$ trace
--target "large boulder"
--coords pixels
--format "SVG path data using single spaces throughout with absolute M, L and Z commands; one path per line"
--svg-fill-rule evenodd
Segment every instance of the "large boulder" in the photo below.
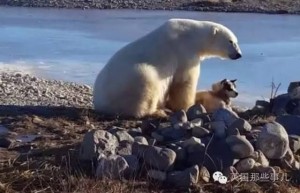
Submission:
M 281 115 L 283 115 L 287 113 L 286 111 L 286 107 L 288 103 L 291 99 L 291 97 L 287 94 L 281 94 L 283 95 L 278 95 L 278 96 L 271 100 L 271 105 L 272 107 L 271 112 L 278 116 Z
M 286 131 L 283 126 L 276 122 L 271 122 L 266 124 L 265 124 L 260 133 L 256 142 L 257 149 L 263 152 L 263 153 L 267 158 L 272 159 L 279 159 L 283 157 L 286 153 L 288 151 L 289 145 L 289 140 L 288 135 Z
M 116 153 L 116 149 L 119 145 L 118 140 L 115 136 L 108 132 L 103 130 L 93 130 L 88 132 L 87 132 L 84 137 L 80 149 L 79 154 L 79 158 L 82 160 L 89 160 L 98 159 L 99 155 L 103 155 L 102 154 L 107 156 L 112 155 Z
M 283 126 L 286 130 L 286 132 L 290 135 L 296 135 L 300 136 L 300 116 L 296 115 L 284 115 L 276 118 L 276 122 L 277 122 Z

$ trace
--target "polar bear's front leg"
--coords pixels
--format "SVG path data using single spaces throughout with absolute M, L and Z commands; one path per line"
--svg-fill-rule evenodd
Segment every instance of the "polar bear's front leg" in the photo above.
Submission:
M 169 89 L 168 96 L 168 101 L 166 106 L 173 111 L 182 110 L 186 110 L 191 106 L 195 104 L 195 100 L 197 85 L 198 80 L 200 72 L 200 68 L 198 65 L 188 69 L 180 71 L 174 76 L 174 80 L 171 85 Z

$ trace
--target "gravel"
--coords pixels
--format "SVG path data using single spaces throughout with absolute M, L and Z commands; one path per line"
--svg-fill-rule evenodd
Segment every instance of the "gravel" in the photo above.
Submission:
M 27 106 L 56 106 L 75 107 L 79 107 L 92 108 L 92 90 L 90 86 L 86 85 L 81 85 L 73 83 L 54 80 L 47 80 L 30 75 L 27 74 L 25 75 L 18 73 L 13 74 L 5 73 L 0 73 L 0 105 Z
M 263 1 L 259 0 L 197 0 L 199 1 L 191 0 L 1 0 L 0 5 L 16 6 L 29 7 L 42 7 L 63 8 L 100 9 L 134 9 L 157 10 L 177 10 L 200 11 L 232 12 L 244 12 L 267 13 L 284 14 L 288 13 L 293 14 L 300 14 L 300 2 L 295 0 L 286 0 L 282 1 L 266 0 Z

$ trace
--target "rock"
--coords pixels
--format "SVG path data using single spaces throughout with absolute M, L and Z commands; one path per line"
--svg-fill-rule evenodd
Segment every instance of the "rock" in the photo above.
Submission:
M 228 137 L 232 135 L 237 136 L 241 135 L 240 134 L 239 130 L 236 128 L 229 128 L 231 129 L 227 129 L 226 132 L 226 133 Z
M 258 156 L 256 160 L 254 160 L 262 165 L 260 166 L 267 167 L 269 166 L 269 161 L 266 157 L 262 152 L 258 150 L 257 153 Z
M 288 91 L 287 89 L 288 94 L 292 93 L 294 90 L 295 89 L 299 87 L 300 86 L 300 82 L 298 81 L 294 82 L 290 82 L 290 83 L 288 87 Z
M 191 130 L 194 126 L 194 124 L 188 121 L 188 122 L 183 123 L 182 126 L 180 126 L 176 128 L 174 124 L 174 127 L 175 129 L 180 128 L 186 130 Z
M 216 171 L 220 171 L 225 168 L 234 165 L 235 161 L 235 159 L 231 151 L 229 146 L 224 139 L 218 139 L 216 136 L 212 137 L 208 145 L 205 147 L 200 144 L 195 146 L 193 146 L 193 149 L 189 149 L 188 160 L 188 165 L 199 165 L 204 166 L 208 169 L 210 173 L 212 173 Z
M 293 153 L 297 153 L 300 149 L 300 136 L 294 135 L 289 135 L 289 145 L 291 149 L 293 152 Z
M 189 154 L 195 153 L 196 152 L 200 152 L 204 153 L 205 147 L 206 146 L 202 143 L 198 144 L 189 146 L 186 148 L 185 149 L 188 153 Z
M 170 116 L 170 121 L 172 125 L 176 124 L 177 123 L 184 123 L 188 121 L 186 113 L 184 110 L 179 110 L 181 111 L 177 111 Z
M 262 152 L 267 158 L 272 159 L 279 159 L 283 157 L 286 153 L 288 149 L 289 143 L 288 135 L 285 130 L 283 126 L 278 123 L 274 122 L 271 122 L 271 123 L 264 124 L 266 125 L 262 128 L 260 135 L 259 135 L 256 143 L 257 149 L 262 151 Z
M 288 149 L 287 153 L 284 155 L 283 159 L 281 159 L 282 164 L 285 169 L 300 170 L 300 163 L 296 160 L 292 151 L 293 150 Z
M 184 188 L 197 183 L 199 178 L 199 167 L 196 165 L 183 171 L 173 171 L 168 173 L 167 176 L 166 182 L 173 187 L 179 188 L 184 187 Z
M 134 138 L 134 142 L 140 143 L 145 145 L 149 145 L 147 139 L 145 137 L 141 136 L 137 136 Z
M 202 126 L 204 126 L 211 122 L 211 118 L 210 118 L 209 114 L 202 114 L 197 117 L 202 120 Z
M 275 174 L 277 173 L 273 167 L 268 166 L 268 167 L 263 166 L 259 165 L 261 166 L 256 166 L 253 168 L 253 172 L 260 174 L 260 176 L 264 176 L 267 178 L 265 179 L 264 179 L 261 177 L 258 180 L 261 182 L 266 181 L 264 182 L 277 181 L 279 180 L 275 178 L 277 177 L 275 176 L 279 176 Z
M 298 115 L 299 117 L 300 113 L 300 99 L 292 99 L 287 103 L 286 108 L 286 112 L 289 114 L 294 115 Z
M 113 126 L 107 130 L 108 132 L 114 135 L 119 131 L 126 131 L 126 129 L 121 127 Z
M 256 162 L 255 161 L 253 158 L 248 158 L 241 160 L 237 163 L 235 167 L 236 167 L 237 171 L 240 173 L 247 172 L 254 168 Z
M 128 163 L 126 161 L 123 157 L 116 155 L 112 155 L 108 157 L 107 158 L 103 157 L 99 160 L 98 165 L 96 171 L 96 177 L 102 179 L 120 179 L 123 177 L 124 173 L 129 167 Z
M 300 84 L 299 86 L 295 88 L 290 92 L 288 93 L 291 99 L 300 99 Z
M 210 134 L 210 131 L 206 129 L 205 128 L 200 126 L 201 127 L 196 126 L 192 128 L 192 136 L 200 138 L 204 137 Z
M 151 138 L 152 137 L 157 141 L 161 142 L 164 141 L 164 136 L 163 136 L 157 132 L 152 132 L 151 134 Z
M 232 135 L 226 138 L 226 142 L 229 146 L 235 158 L 238 159 L 249 157 L 254 151 L 254 149 L 251 143 L 247 140 L 245 136 L 237 135 L 238 136 Z
M 144 134 L 149 135 L 159 127 L 160 123 L 161 122 L 157 119 L 153 120 L 143 120 L 142 123 L 141 127 L 143 135 Z
M 158 181 L 162 181 L 161 182 L 166 180 L 167 178 L 167 173 L 165 172 L 160 171 L 156 170 L 149 170 L 147 173 L 148 177 L 150 177 L 150 178 Z
M 159 130 L 159 134 L 164 137 L 162 138 L 167 141 L 171 141 L 178 140 L 182 138 L 187 134 L 187 130 L 180 128 L 166 127 L 168 128 L 162 128 Z M 156 139 L 159 141 L 157 138 Z
M 276 122 L 277 122 L 283 126 L 288 134 L 291 135 L 296 135 L 300 136 L 300 131 L 299 127 L 300 123 L 300 116 L 296 115 L 284 115 L 276 118 Z
M 176 158 L 175 162 L 176 164 L 180 164 L 180 165 L 185 162 L 187 157 L 187 153 L 186 150 L 178 145 L 171 143 L 172 144 L 168 144 L 167 147 L 168 148 L 172 150 L 176 153 Z
M 80 149 L 79 154 L 79 158 L 82 160 L 88 160 L 97 159 L 98 157 L 101 153 L 107 156 L 114 154 L 115 154 L 116 147 L 119 145 L 118 140 L 115 136 L 108 132 L 103 130 L 94 130 L 87 132 L 84 137 Z
M 9 148 L 13 142 L 13 139 L 12 139 L 8 137 L 0 137 L 0 148 Z
M 116 137 L 118 138 L 119 142 L 126 141 L 130 142 L 131 143 L 135 142 L 134 141 L 134 138 L 125 131 L 117 131 L 115 134 Z
M 133 146 L 132 153 L 138 157 L 138 158 L 143 159 L 145 163 L 159 170 L 166 171 L 164 170 L 169 170 L 173 165 L 175 161 L 176 157 L 176 153 L 172 150 L 167 148 L 163 148 L 152 146 L 143 145 L 143 144 L 134 143 Z
M 238 178 L 239 174 L 239 173 L 235 167 L 234 166 L 230 166 L 226 168 L 225 168 L 223 172 L 223 175 L 227 177 L 228 181 L 231 181 L 229 182 L 236 180 Z
M 40 118 L 36 116 L 34 116 L 32 120 L 33 123 L 38 124 L 45 122 Z
M 9 134 L 9 130 L 5 127 L 1 125 L 0 126 L 0 137 L 3 136 L 5 136 Z
M 188 148 L 190 146 L 195 146 L 193 145 L 201 144 L 201 139 L 194 137 L 192 137 L 184 141 L 182 145 L 183 145 L 184 148 Z
M 150 139 L 149 138 L 148 142 L 150 146 L 155 146 L 156 142 L 157 142 L 156 139 L 152 139 L 154 138 Z
M 226 136 L 226 132 L 227 128 L 225 124 L 225 122 L 221 121 L 214 121 L 210 123 L 211 127 L 214 132 L 215 136 L 219 138 L 225 138 Z
M 128 132 L 131 136 L 135 138 L 135 137 L 140 136 L 142 136 L 142 130 L 139 126 L 138 128 L 132 128 L 128 130 Z
M 257 100 L 255 106 L 255 108 L 262 109 L 264 113 L 265 112 L 268 112 L 270 109 L 270 102 L 263 100 Z
M 125 176 L 129 177 L 127 178 L 134 177 L 136 175 L 140 167 L 138 158 L 134 155 L 123 155 L 122 157 L 125 159 L 128 164 L 128 168 L 124 171 Z
M 271 112 L 277 116 L 286 114 L 286 107 L 287 103 L 291 100 L 290 96 L 287 94 L 283 94 L 278 96 L 273 99 L 271 99 L 271 105 L 272 107 Z
M 202 106 L 204 105 L 198 104 L 196 104 L 192 106 L 188 109 L 186 115 L 187 113 L 187 117 L 189 121 L 193 120 L 197 118 L 201 118 L 201 115 L 205 113 L 206 113 L 206 109 Z
M 212 117 L 212 121 L 216 121 L 217 122 L 222 121 L 224 122 L 226 127 L 228 127 L 239 118 L 237 114 L 232 111 L 229 110 L 224 108 L 221 108 L 217 110 L 213 113 Z
M 239 132 L 243 134 L 243 133 L 250 132 L 252 128 L 252 127 L 249 122 L 248 122 L 245 120 L 241 118 L 236 119 L 231 125 L 230 125 L 228 129 L 232 130 L 233 129 L 237 128 L 239 131 Z
M 258 127 L 261 129 L 255 129 L 250 131 L 252 132 L 248 133 L 245 134 L 247 139 L 250 141 L 253 140 L 257 141 L 259 134 L 260 136 L 261 130 L 263 127 Z
M 199 173 L 199 179 L 203 180 L 203 181 L 208 183 L 210 179 L 210 174 L 206 167 L 202 166 Z
M 194 119 L 191 121 L 192 127 L 201 127 L 203 124 L 203 120 L 201 118 L 198 118 Z
M 119 146 L 116 149 L 117 154 L 120 155 L 131 155 L 132 153 L 132 143 L 126 140 L 121 141 L 119 142 Z

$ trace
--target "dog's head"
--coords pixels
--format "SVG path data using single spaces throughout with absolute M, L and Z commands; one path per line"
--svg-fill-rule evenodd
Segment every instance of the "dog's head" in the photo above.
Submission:
M 236 86 L 235 81 L 236 83 L 237 79 L 232 80 L 224 79 L 223 80 L 212 85 L 212 89 L 214 92 L 218 92 L 223 91 L 226 95 L 227 96 L 231 98 L 234 98 L 238 96 L 238 91 L 236 90 Z

